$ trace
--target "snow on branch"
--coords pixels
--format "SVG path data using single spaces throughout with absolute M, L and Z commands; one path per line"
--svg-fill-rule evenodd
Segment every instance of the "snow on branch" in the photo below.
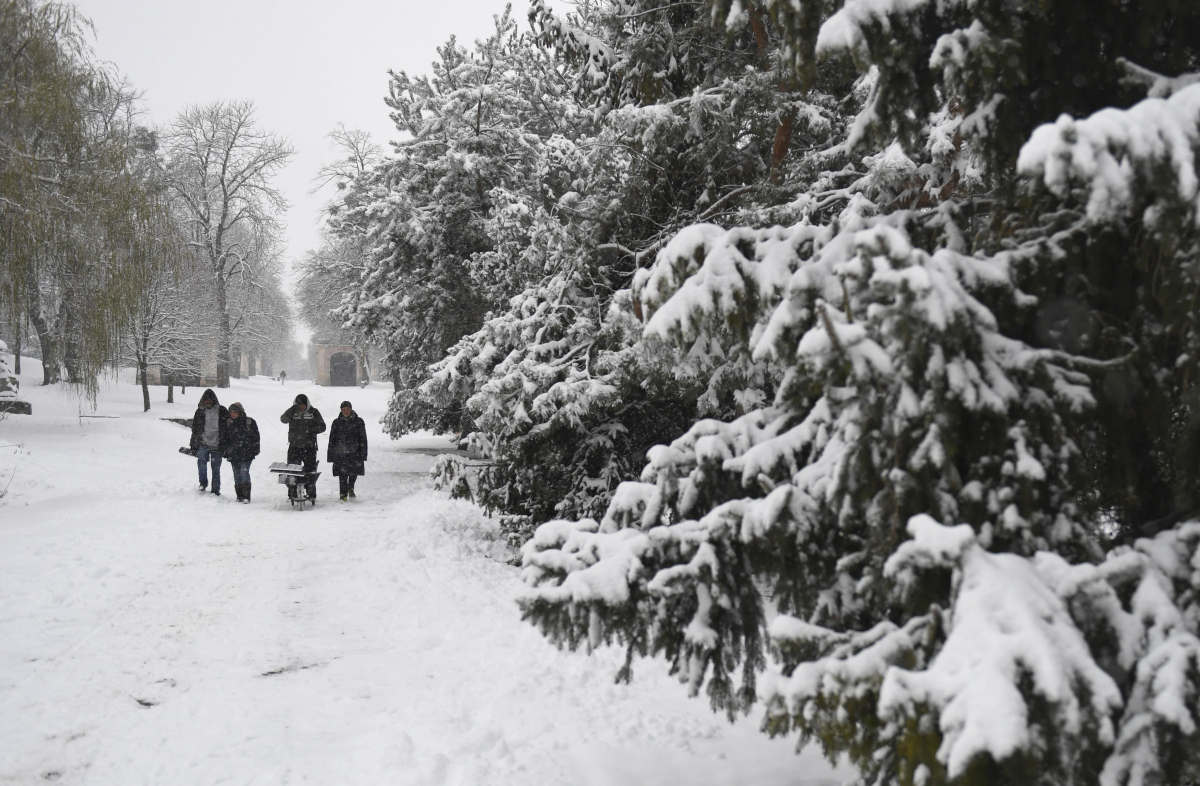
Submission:
M 1196 705 L 1200 642 L 1196 635 L 1196 590 L 1200 585 L 1200 524 L 1192 523 L 1112 552 L 1101 564 L 1071 564 L 1050 551 L 1028 557 L 987 551 L 969 526 L 946 527 L 927 516 L 915 516 L 907 523 L 910 536 L 887 562 L 886 573 L 893 580 L 898 602 L 911 594 L 930 571 L 952 571 L 952 604 L 948 613 L 934 607 L 899 627 L 887 621 L 863 631 L 839 632 L 784 615 L 771 622 L 770 637 L 779 651 L 814 651 L 821 656 L 802 660 L 789 674 L 775 673 L 765 680 L 769 724 L 845 711 L 846 702 L 873 700 L 883 726 L 873 744 L 892 747 L 928 712 L 938 728 L 936 758 L 950 779 L 961 777 L 980 756 L 1002 763 L 1015 757 L 1052 756 L 1068 772 L 1093 769 L 1104 786 L 1161 783 L 1188 753 L 1200 722 Z
M 1139 207 L 1145 209 L 1144 219 L 1152 225 L 1165 210 L 1180 209 L 1195 222 L 1200 204 L 1200 176 L 1197 171 L 1197 152 L 1200 148 L 1200 83 L 1193 83 L 1164 98 L 1150 97 L 1125 110 L 1108 108 L 1080 120 L 1063 114 L 1056 122 L 1038 127 L 1020 152 L 1017 165 L 1019 173 L 1041 181 L 1053 194 L 1064 198 L 1074 189 L 1081 189 L 1087 201 L 1086 210 L 1089 219 L 1099 224 L 1124 218 Z
M 915 14 L 931 4 L 931 0 L 847 0 L 844 5 L 823 24 L 817 37 L 816 52 L 819 57 L 844 51 L 850 53 L 860 60 L 867 60 L 867 36 L 864 29 L 875 27 L 887 32 L 895 18 L 901 15 Z M 955 2 L 938 2 L 937 6 L 940 12 L 947 7 L 960 4 Z
M 884 675 L 879 696 L 879 713 L 884 718 L 913 715 L 917 706 L 926 705 L 936 709 L 943 738 L 938 754 L 951 779 L 961 776 L 975 757 L 985 754 L 1000 762 L 1039 743 L 1024 685 L 1049 705 L 1052 721 L 1060 732 L 1076 738 L 1091 733 L 1107 746 L 1115 738 L 1111 715 L 1119 709 L 1123 699 L 1113 679 L 1096 664 L 1065 603 L 1039 575 L 1032 561 L 1012 554 L 989 554 L 978 544 L 969 527 L 945 527 L 922 515 L 909 520 L 908 531 L 913 537 L 887 561 L 886 574 L 895 577 L 934 565 L 953 566 L 957 591 L 947 624 L 948 638 L 927 668 L 918 671 L 891 666 Z
M 1153 98 L 1167 98 L 1187 87 L 1200 82 L 1200 73 L 1183 74 L 1177 77 L 1168 77 L 1136 64 L 1122 57 L 1116 60 L 1116 65 L 1125 71 L 1127 75 L 1123 81 L 1144 87 L 1147 91 L 1147 96 Z

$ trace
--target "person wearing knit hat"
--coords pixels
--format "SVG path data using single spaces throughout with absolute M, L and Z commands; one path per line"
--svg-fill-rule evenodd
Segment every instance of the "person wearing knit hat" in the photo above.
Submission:
M 208 468 L 211 463 L 212 475 L 211 493 L 220 496 L 220 473 L 223 456 L 226 450 L 228 436 L 227 432 L 228 410 L 219 404 L 215 392 L 211 389 L 206 389 L 201 397 L 199 405 L 192 419 L 190 448 L 197 457 L 199 488 L 201 492 L 208 490 Z
M 301 392 L 295 397 L 293 405 L 281 415 L 280 420 L 289 426 L 287 460 L 288 464 L 301 464 L 307 477 L 304 483 L 310 504 L 316 504 L 316 481 L 313 476 L 317 465 L 316 457 L 318 448 L 317 435 L 326 431 L 326 424 L 320 412 L 310 404 L 308 397 Z M 289 497 L 294 499 L 297 492 L 295 486 L 289 486 Z
M 327 461 L 333 465 L 333 473 L 339 477 L 340 500 L 344 502 L 355 497 L 355 482 L 358 476 L 365 474 L 365 463 L 368 453 L 368 449 L 365 423 L 353 410 L 351 402 L 343 401 L 341 405 L 341 413 L 333 422 L 330 429 L 327 451 Z
M 238 501 L 247 504 L 251 501 L 251 490 L 250 467 L 253 460 L 260 453 L 260 436 L 256 421 L 248 416 L 239 401 L 229 406 L 228 441 L 226 456 L 232 465 Z

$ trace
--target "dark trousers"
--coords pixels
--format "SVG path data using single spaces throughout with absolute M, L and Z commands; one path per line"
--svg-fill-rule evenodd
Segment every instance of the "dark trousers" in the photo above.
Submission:
M 306 473 L 316 472 L 317 461 L 316 456 L 317 448 L 289 445 L 286 461 L 290 464 L 301 464 Z M 305 481 L 309 498 L 316 499 L 316 480 Z
M 339 485 L 340 495 L 345 496 L 348 492 L 353 490 L 357 475 L 339 475 Z

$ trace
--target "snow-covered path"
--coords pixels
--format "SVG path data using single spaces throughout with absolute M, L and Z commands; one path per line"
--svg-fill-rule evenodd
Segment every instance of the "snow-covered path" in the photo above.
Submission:
M 292 512 L 266 468 L 284 449 L 278 414 L 301 389 L 331 418 L 344 391 L 276 385 L 267 380 L 236 381 L 221 401 L 241 400 L 263 430 L 264 454 L 254 465 L 254 504 L 246 506 L 195 491 L 194 461 L 175 453 L 187 432 L 160 417 L 189 417 L 199 391 L 189 391 L 185 402 L 141 413 L 137 387 L 116 384 L 104 393 L 97 411 L 118 418 L 80 419 L 74 401 L 37 387 L 28 373 L 22 383 L 36 414 L 0 422 L 0 445 L 22 445 L 0 455 L 0 489 L 15 469 L 8 495 L 0 501 L 0 783 L 145 784 L 725 784 L 827 784 L 839 780 L 814 751 L 796 757 L 791 742 L 762 739 L 752 718 L 731 726 L 667 677 L 660 663 L 640 663 L 631 686 L 612 684 L 620 653 L 560 653 L 520 618 L 514 599 L 522 589 L 516 570 L 505 563 L 494 525 L 476 509 L 429 489 L 425 472 L 444 441 L 428 437 L 389 442 L 372 425 L 372 454 L 355 503 L 337 503 L 333 478 L 323 477 L 317 509 Z M 349 395 L 368 423 L 377 424 L 389 391 L 381 386 Z

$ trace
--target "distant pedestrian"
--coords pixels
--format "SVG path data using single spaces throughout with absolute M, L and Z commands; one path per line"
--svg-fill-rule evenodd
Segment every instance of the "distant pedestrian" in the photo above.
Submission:
M 326 430 L 326 425 L 319 411 L 309 405 L 309 401 L 306 395 L 301 393 L 296 396 L 293 405 L 281 415 L 280 421 L 289 425 L 288 438 L 289 444 L 287 458 L 288 464 L 301 464 L 306 473 L 311 473 L 316 471 L 317 435 Z M 306 480 L 306 486 L 309 498 L 315 503 L 316 497 L 316 480 Z M 289 486 L 289 497 L 294 498 L 296 493 L 295 486 Z
M 353 410 L 351 402 L 342 401 L 340 415 L 333 421 L 330 431 L 327 452 L 327 461 L 333 465 L 333 473 L 339 477 L 340 501 L 355 497 L 354 485 L 358 476 L 365 474 L 365 463 L 368 453 L 368 448 L 365 423 Z
M 196 451 L 200 491 L 205 491 L 209 486 L 208 468 L 211 463 L 212 479 L 211 493 L 220 496 L 220 472 L 222 461 L 222 455 L 226 447 L 229 414 L 227 409 L 219 404 L 216 395 L 212 389 L 206 389 L 201 397 L 199 406 L 193 418 L 190 446 L 192 450 Z
M 256 421 L 246 415 L 244 408 L 240 403 L 236 402 L 229 407 L 229 419 L 226 455 L 232 466 L 238 501 L 247 504 L 251 501 L 251 486 L 250 469 L 252 461 L 260 452 L 260 435 Z
M 279 380 L 281 383 L 281 385 L 285 383 L 287 377 L 286 370 L 281 370 L 279 376 Z

